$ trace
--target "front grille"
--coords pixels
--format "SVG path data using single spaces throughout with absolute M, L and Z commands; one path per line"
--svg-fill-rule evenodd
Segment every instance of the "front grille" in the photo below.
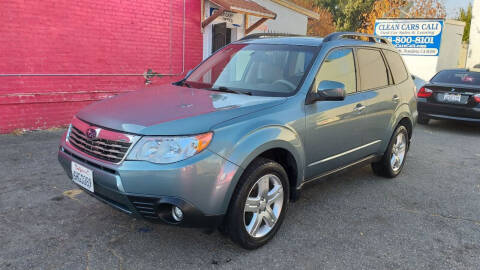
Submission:
M 72 125 L 68 141 L 75 147 L 79 150 L 89 155 L 97 158 L 103 160 L 111 162 L 116 163 L 120 162 L 125 156 L 128 150 L 132 143 L 109 140 L 100 138 L 93 140 L 88 139 L 84 133 Z

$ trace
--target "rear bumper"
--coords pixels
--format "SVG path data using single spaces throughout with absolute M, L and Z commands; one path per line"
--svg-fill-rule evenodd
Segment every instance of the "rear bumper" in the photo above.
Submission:
M 418 107 L 417 107 L 419 115 L 434 119 L 447 119 L 463 121 L 476 122 L 480 122 L 480 104 L 475 107 L 469 107 L 456 105 L 435 103 L 428 102 L 424 99 L 419 99 L 418 102 Z
M 126 161 L 118 165 L 105 164 L 82 154 L 63 141 L 58 152 L 58 159 L 70 179 L 72 178 L 71 163 L 74 161 L 92 170 L 94 182 L 94 193 L 84 190 L 88 194 L 122 212 L 137 218 L 142 218 L 155 222 L 160 222 L 189 227 L 214 227 L 220 224 L 226 211 L 231 193 L 230 185 L 234 176 L 239 168 L 233 164 L 213 153 L 205 151 L 189 161 L 184 163 L 164 165 L 153 164 L 146 162 Z M 171 211 L 173 204 L 182 210 L 184 218 L 181 222 L 176 222 L 171 215 Z

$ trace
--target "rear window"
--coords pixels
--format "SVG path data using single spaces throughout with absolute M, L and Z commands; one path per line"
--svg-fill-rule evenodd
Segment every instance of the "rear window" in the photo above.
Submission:
M 392 51 L 384 50 L 384 53 L 392 73 L 394 80 L 395 84 L 401 83 L 402 82 L 406 80 L 408 76 L 408 74 L 401 57 L 398 53 Z
M 431 79 L 431 82 L 439 83 L 460 84 L 474 86 L 480 86 L 480 72 L 474 72 L 462 70 L 445 70 L 441 71 Z
M 365 49 L 358 49 L 357 54 L 360 76 L 361 90 L 366 90 L 379 88 L 387 86 L 389 83 L 387 69 L 385 63 L 381 54 L 379 50 Z

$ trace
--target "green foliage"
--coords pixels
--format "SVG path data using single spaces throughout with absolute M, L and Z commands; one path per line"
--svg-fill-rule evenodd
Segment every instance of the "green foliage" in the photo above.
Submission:
M 363 24 L 365 18 L 364 18 L 363 14 L 368 14 L 373 9 L 373 5 L 376 0 L 312 0 L 315 4 L 328 10 L 333 16 L 335 23 L 337 31 L 355 31 L 360 28 Z
M 472 18 L 472 3 L 469 3 L 469 4 L 466 10 L 463 8 L 460 9 L 460 11 L 459 15 L 457 19 L 466 23 L 464 30 L 462 41 L 467 42 L 469 42 L 470 27 Z

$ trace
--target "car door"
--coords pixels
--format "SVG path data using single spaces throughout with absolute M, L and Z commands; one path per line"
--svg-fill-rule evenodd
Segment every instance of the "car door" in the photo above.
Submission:
M 380 151 L 383 144 L 388 143 L 391 134 L 387 134 L 389 130 L 389 126 L 395 111 L 400 102 L 400 94 L 396 85 L 394 85 L 392 76 L 389 67 L 386 63 L 386 60 L 381 50 L 374 48 L 357 48 L 356 52 L 359 74 L 359 80 L 360 82 L 359 91 L 365 98 L 364 102 L 366 107 L 364 111 L 364 125 L 365 129 L 362 135 L 366 153 L 364 154 L 374 154 Z
M 364 96 L 357 94 L 357 79 L 354 52 L 352 48 L 338 48 L 331 51 L 326 57 L 316 75 L 311 91 L 316 91 L 321 81 L 334 81 L 344 84 L 347 94 L 344 100 L 340 101 L 319 101 L 312 104 L 305 105 L 306 117 L 306 153 L 307 167 L 305 173 L 306 178 L 308 179 L 327 171 L 331 170 L 360 159 L 362 154 L 357 149 L 362 146 L 362 130 L 361 119 L 362 119 Z

